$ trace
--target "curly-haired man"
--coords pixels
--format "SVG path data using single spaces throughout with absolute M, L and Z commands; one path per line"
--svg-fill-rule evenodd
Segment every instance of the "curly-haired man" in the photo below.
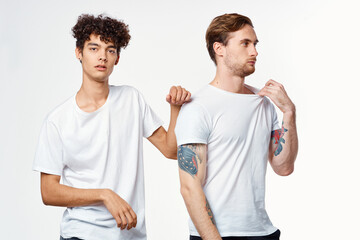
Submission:
M 145 101 L 143 97 L 135 88 L 128 86 L 111 86 L 108 82 L 114 67 L 119 61 L 120 49 L 126 47 L 130 39 L 128 26 L 121 21 L 109 17 L 88 15 L 79 16 L 77 23 L 72 29 L 76 42 L 76 55 L 81 63 L 83 72 L 81 89 L 75 94 L 48 114 L 43 125 L 33 166 L 34 170 L 41 172 L 41 191 L 43 202 L 47 205 L 67 207 L 62 217 L 60 239 L 84 239 L 88 240 L 109 239 L 146 239 L 144 194 L 143 153 L 142 137 L 146 138 L 168 158 L 176 159 L 176 141 L 174 130 L 177 116 L 182 104 L 190 99 L 190 93 L 181 87 L 172 87 L 166 99 L 171 104 L 171 116 L 168 132 L 161 126 L 162 122 Z
M 298 144 L 295 120 L 295 106 L 287 95 L 283 86 L 277 82 L 270 80 L 266 83 L 265 87 L 260 90 L 245 84 L 245 77 L 253 73 L 258 53 L 256 47 L 258 40 L 251 21 L 248 17 L 236 13 L 218 16 L 211 23 L 206 32 L 206 40 L 209 53 L 217 68 L 214 80 L 204 87 L 193 96 L 193 100 L 182 107 L 177 121 L 176 132 L 178 146 L 178 160 L 180 172 L 181 192 L 191 218 L 189 222 L 191 240 L 201 239 L 206 240 L 224 239 L 239 240 L 278 240 L 281 232 L 273 226 L 265 210 L 265 176 L 268 161 L 276 173 L 284 176 L 292 173 L 298 148 Z M 279 127 L 275 108 L 268 98 L 272 100 L 283 113 L 283 127 Z

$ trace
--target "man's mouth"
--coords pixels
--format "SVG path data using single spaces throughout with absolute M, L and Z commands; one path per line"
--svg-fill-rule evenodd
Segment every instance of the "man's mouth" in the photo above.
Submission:
M 95 66 L 96 69 L 100 71 L 102 71 L 106 70 L 106 66 L 104 65 L 99 65 Z
M 255 65 L 256 61 L 257 60 L 250 60 L 247 62 L 253 65 Z

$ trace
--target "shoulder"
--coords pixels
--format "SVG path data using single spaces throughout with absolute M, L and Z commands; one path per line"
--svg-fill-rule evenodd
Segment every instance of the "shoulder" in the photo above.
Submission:
M 115 95 L 126 94 L 130 94 L 139 95 L 140 93 L 136 88 L 128 85 L 121 85 L 117 86 L 111 85 L 109 86 L 113 94 L 114 93 Z
M 197 112 L 195 113 L 205 112 L 207 111 L 205 106 L 201 103 L 202 102 L 195 99 L 192 99 L 191 102 L 185 103 L 182 105 L 180 113 L 181 112 Z
M 46 115 L 45 122 L 48 122 L 57 123 L 63 119 L 61 118 L 67 117 L 74 109 L 75 99 L 75 95 L 73 95 L 62 103 L 57 106 Z
M 211 101 L 209 100 L 213 99 L 213 93 L 211 92 L 211 88 L 207 85 L 204 86 L 193 94 L 192 95 L 191 100 L 189 103 L 185 103 L 183 106 L 183 107 L 190 108 L 197 108 L 206 109 Z
M 126 101 L 130 101 L 141 102 L 143 101 L 143 97 L 141 93 L 134 87 L 128 85 L 124 85 L 116 86 L 110 85 L 111 97 L 113 99 L 116 101 L 121 101 L 119 100 Z
M 187 103 L 183 104 L 179 113 L 178 120 L 176 121 L 181 122 L 190 122 L 195 123 L 193 122 L 201 121 L 204 125 L 207 121 L 208 123 L 212 122 L 212 118 L 207 107 L 202 102 L 197 99 L 193 99 L 192 101 Z

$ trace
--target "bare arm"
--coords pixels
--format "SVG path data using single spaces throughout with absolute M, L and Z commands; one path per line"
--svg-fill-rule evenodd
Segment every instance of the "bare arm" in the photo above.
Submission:
M 167 131 L 162 127 L 158 128 L 148 139 L 165 157 L 172 159 L 177 159 L 177 148 L 176 137 L 174 131 L 176 123 L 177 118 L 182 104 L 189 101 L 191 96 L 190 92 L 186 91 L 185 89 L 180 87 L 181 86 L 175 87 L 174 86 L 170 89 L 170 93 L 167 95 L 166 99 L 170 104 L 170 121 L 169 126 Z
M 95 204 L 104 204 L 117 222 L 118 227 L 122 229 L 136 227 L 137 221 L 137 216 L 128 203 L 110 189 L 83 189 L 75 188 L 60 184 L 60 176 L 43 173 L 41 173 L 41 192 L 43 201 L 45 205 L 72 207 L 83 206 Z
M 179 171 L 181 186 L 181 193 L 183 197 L 190 216 L 194 224 L 202 239 L 205 240 L 222 239 L 216 227 L 215 219 L 212 212 L 209 204 L 202 189 L 206 173 L 207 149 L 205 144 L 186 144 L 178 147 L 178 157 Z
M 282 176 L 286 176 L 291 174 L 294 170 L 294 163 L 297 155 L 298 149 L 298 140 L 296 126 L 296 111 L 295 106 L 287 95 L 284 87 L 280 84 L 272 80 L 271 80 L 266 83 L 266 85 L 259 93 L 259 95 L 268 96 L 279 108 L 283 113 L 283 119 L 282 128 L 278 130 L 273 131 L 272 133 L 269 152 L 269 161 L 272 167 L 277 174 Z

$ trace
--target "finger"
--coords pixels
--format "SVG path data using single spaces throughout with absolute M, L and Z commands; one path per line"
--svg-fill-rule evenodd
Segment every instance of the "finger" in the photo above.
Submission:
M 118 228 L 122 227 L 121 226 L 122 221 L 121 220 L 120 216 L 116 215 L 115 218 L 117 225 Z
M 174 86 L 173 85 L 170 89 L 169 93 L 170 97 L 170 102 L 168 103 L 173 104 L 174 104 L 174 100 L 176 96 L 177 90 L 178 89 Z
M 266 96 L 271 97 L 269 96 L 273 94 L 272 93 L 268 88 L 265 88 L 261 89 L 258 93 L 259 96 Z
M 265 86 L 259 91 L 265 90 L 274 92 L 280 89 L 279 86 L 276 86 L 273 85 L 269 86 Z
M 272 85 L 273 86 L 268 86 L 264 87 L 268 92 L 274 96 L 281 97 L 287 94 L 286 93 L 286 92 L 282 86 L 278 86 Z
M 174 86 L 172 86 L 169 91 L 169 94 L 171 95 L 175 94 L 173 93 L 177 91 L 177 88 Z
M 183 89 L 182 96 L 181 97 L 181 101 L 184 102 L 189 92 L 184 88 Z
M 271 79 L 267 81 L 265 85 L 266 86 L 270 86 L 274 85 L 275 86 L 279 86 L 280 84 L 272 79 Z
M 127 230 L 131 229 L 133 226 L 133 219 L 130 213 L 129 212 L 125 212 L 125 217 L 126 215 L 128 225 L 127 226 Z
M 171 95 L 169 93 L 166 97 L 166 101 L 169 103 L 171 103 Z
M 170 104 L 175 104 L 177 91 L 177 87 L 173 86 L 172 86 L 169 93 L 170 97 Z
M 261 96 L 264 96 L 267 86 L 266 86 L 261 89 L 260 90 L 257 94 Z
M 279 87 L 284 90 L 284 86 L 278 82 L 275 81 L 271 79 L 264 85 L 269 86 L 274 86 Z
M 121 222 L 120 226 L 121 230 L 125 229 L 126 225 L 127 227 L 127 222 L 126 217 L 123 212 L 120 212 L 119 214 L 121 219 Z
M 191 93 L 189 92 L 188 91 L 186 98 L 185 97 L 185 102 L 189 102 L 191 97 Z
M 133 210 L 131 208 L 130 211 L 129 211 L 134 220 L 134 225 L 133 223 L 134 229 L 136 227 L 137 223 L 137 216 Z
M 180 86 L 177 86 L 177 92 L 176 99 L 176 103 L 180 102 L 182 95 L 183 90 L 182 89 Z

